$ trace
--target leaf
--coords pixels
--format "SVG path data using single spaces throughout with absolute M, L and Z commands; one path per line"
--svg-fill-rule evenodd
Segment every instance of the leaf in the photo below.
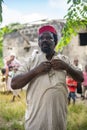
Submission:
M 2 22 L 2 15 L 0 13 L 0 22 Z
M 73 0 L 73 4 L 80 4 L 81 2 L 81 0 Z
M 67 3 L 68 4 L 72 1 L 70 0 L 68 0 Z
M 0 22 L 2 22 L 2 4 L 3 0 L 0 0 Z

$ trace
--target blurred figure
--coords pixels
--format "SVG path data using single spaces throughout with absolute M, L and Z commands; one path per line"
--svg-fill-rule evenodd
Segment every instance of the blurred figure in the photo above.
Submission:
M 83 91 L 82 88 L 82 83 L 81 82 L 77 82 L 77 94 L 78 94 L 82 95 L 80 96 L 83 97 L 82 92 Z M 75 58 L 74 61 L 74 65 L 82 71 L 82 69 L 83 71 L 82 66 L 79 62 L 78 58 Z
M 11 102 L 14 102 L 17 97 L 20 99 L 21 97 L 19 93 L 20 93 L 20 89 L 16 89 L 16 90 L 11 89 L 13 94 L 13 96 Z M 18 68 L 14 67 L 13 70 L 12 74 L 12 78 L 15 76 L 18 70 Z
M 6 90 L 6 69 L 4 68 L 2 68 L 0 72 L 0 90 L 3 92 L 7 91 Z
M 11 53 L 10 56 L 9 61 L 11 61 L 11 66 L 18 68 L 22 65 L 21 64 L 19 60 L 17 59 L 15 54 L 13 53 Z
M 14 67 L 19 68 L 21 65 L 20 60 L 19 62 L 16 58 L 16 55 L 13 53 L 11 53 L 8 57 L 4 59 L 4 62 L 6 70 L 6 78 L 7 76 L 6 83 L 7 91 L 10 92 L 11 90 L 11 86 L 12 72 L 13 68 L 16 68 Z
M 78 58 L 75 58 L 74 61 L 74 65 L 77 66 L 82 72 L 83 68 L 81 64 L 80 65 Z
M 8 73 L 7 84 L 6 83 L 7 87 L 7 91 L 10 92 L 11 92 L 12 88 L 11 87 L 11 82 L 13 75 L 13 68 L 14 67 L 10 66 L 8 68 Z
M 72 103 L 71 102 L 71 98 L 73 101 L 73 106 L 75 104 L 76 98 L 76 93 L 77 83 L 71 76 L 67 76 L 66 80 L 66 84 L 68 88 L 68 104 Z
M 84 69 L 83 74 L 84 80 L 82 84 L 83 84 L 83 99 L 87 99 L 86 90 L 87 92 L 87 65 L 85 65 L 85 71 Z

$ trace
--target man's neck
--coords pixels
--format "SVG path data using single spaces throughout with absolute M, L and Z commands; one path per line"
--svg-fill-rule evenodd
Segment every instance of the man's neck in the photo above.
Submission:
M 55 50 L 54 52 L 48 53 L 46 54 L 46 58 L 49 60 L 51 60 L 55 53 Z

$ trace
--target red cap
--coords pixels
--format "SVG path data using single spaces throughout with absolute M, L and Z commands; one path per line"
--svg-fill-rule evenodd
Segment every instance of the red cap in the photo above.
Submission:
M 42 32 L 47 32 L 47 31 L 51 32 L 55 34 L 57 34 L 56 30 L 53 26 L 49 25 L 45 25 L 47 26 L 42 26 L 39 30 L 39 34 L 44 33 Z

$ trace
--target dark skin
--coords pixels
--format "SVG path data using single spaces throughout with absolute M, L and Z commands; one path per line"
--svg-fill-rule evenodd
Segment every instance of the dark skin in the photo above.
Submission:
M 39 36 L 38 41 L 40 49 L 41 47 L 42 52 L 46 54 L 46 57 L 48 61 L 43 62 L 41 63 L 33 69 L 26 73 L 18 75 L 12 79 L 11 86 L 14 89 L 18 89 L 22 88 L 33 79 L 37 77 L 38 76 L 45 74 L 43 73 L 48 73 L 51 69 L 58 70 L 56 71 L 61 70 L 66 70 L 68 74 L 69 73 L 76 81 L 82 82 L 83 80 L 83 76 L 81 71 L 73 70 L 68 64 L 63 61 L 59 59 L 52 59 L 52 57 L 53 57 L 55 53 L 54 48 L 55 48 L 55 44 L 53 34 L 49 32 L 44 32 L 46 33 L 43 33 Z

